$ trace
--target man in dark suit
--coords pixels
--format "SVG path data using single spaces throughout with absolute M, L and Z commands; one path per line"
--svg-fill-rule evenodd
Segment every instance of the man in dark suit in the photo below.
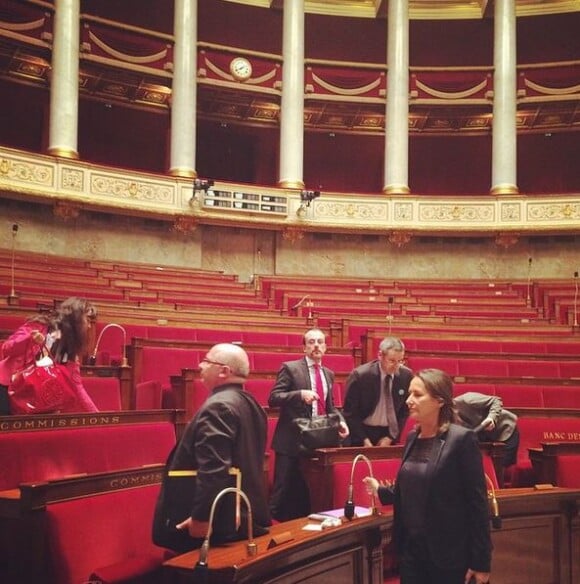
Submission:
M 343 413 L 349 427 L 351 445 L 356 446 L 388 446 L 397 442 L 408 417 L 406 402 L 409 387 L 413 374 L 403 363 L 405 347 L 402 341 L 394 337 L 387 337 L 381 341 L 377 359 L 355 368 L 346 381 L 346 393 Z
M 272 516 L 279 521 L 285 521 L 299 517 L 307 516 L 311 512 L 309 490 L 301 470 L 296 436 L 293 430 L 293 419 L 300 417 L 310 417 L 327 413 L 339 413 L 334 405 L 332 393 L 334 374 L 330 369 L 322 366 L 322 358 L 326 351 L 325 335 L 320 329 L 311 329 L 305 333 L 303 341 L 304 358 L 283 363 L 278 373 L 276 381 L 269 397 L 269 406 L 280 408 L 278 421 L 272 441 L 272 447 L 276 454 L 275 460 L 274 481 L 270 505 Z M 340 439 L 348 436 L 348 427 L 342 420 L 339 432 Z
M 250 370 L 248 355 L 240 346 L 221 342 L 210 349 L 199 365 L 201 381 L 211 393 L 188 425 L 183 436 L 168 458 L 166 470 L 177 474 L 165 479 L 156 507 L 153 528 L 153 539 L 156 544 L 182 553 L 200 546 L 208 531 L 210 511 L 217 495 L 224 489 L 232 486 L 231 469 L 239 469 L 241 477 L 241 488 L 249 499 L 252 511 L 254 535 L 266 533 L 271 521 L 266 498 L 263 470 L 264 455 L 266 443 L 267 423 L 265 412 L 252 395 L 242 388 Z M 248 509 L 241 505 L 241 523 L 239 529 L 231 506 L 222 500 L 212 526 L 212 541 L 228 541 L 247 537 Z M 180 471 L 197 470 L 195 482 L 180 488 L 176 482 Z M 234 499 L 230 493 L 229 502 Z
M 516 463 L 520 438 L 517 426 L 517 416 L 510 411 L 503 408 L 503 402 L 499 396 L 488 395 L 476 392 L 467 392 L 454 398 L 454 402 L 460 423 L 465 426 L 476 431 L 480 441 L 505 443 L 502 465 L 505 468 Z

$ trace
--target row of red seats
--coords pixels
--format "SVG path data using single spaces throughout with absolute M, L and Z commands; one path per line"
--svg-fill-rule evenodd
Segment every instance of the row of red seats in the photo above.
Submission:
M 416 371 L 427 368 L 436 368 L 445 371 L 452 376 L 491 378 L 521 378 L 556 379 L 569 380 L 574 378 L 580 380 L 580 362 L 571 360 L 567 361 L 542 359 L 507 359 L 503 357 L 491 358 L 465 358 L 417 356 L 411 355 L 407 360 L 409 367 Z
M 0 457 L 4 462 L 0 485 L 0 547 L 3 559 L 0 563 L 0 581 L 43 581 L 61 584 L 77 584 L 81 582 L 145 582 L 154 574 L 159 574 L 166 552 L 152 544 L 150 534 L 153 511 L 159 488 L 164 464 L 181 426 L 177 412 L 106 412 L 94 414 L 72 414 L 4 417 L 0 422 Z M 78 529 L 89 521 L 89 528 Z

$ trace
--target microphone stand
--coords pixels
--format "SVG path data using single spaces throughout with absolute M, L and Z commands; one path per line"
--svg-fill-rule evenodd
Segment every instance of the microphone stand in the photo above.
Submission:
M 9 295 L 7 299 L 8 305 L 12 306 L 18 304 L 18 296 L 15 291 L 15 242 L 19 227 L 18 224 L 13 224 L 12 229 L 12 236 L 11 259 L 11 290 Z
M 95 366 L 98 349 L 103 335 L 107 329 L 112 328 L 117 328 L 121 330 L 123 334 L 122 356 L 121 367 L 128 367 L 128 360 L 126 354 L 126 332 L 125 328 L 118 324 L 114 323 L 109 323 L 102 329 L 97 339 L 93 353 L 90 358 L 90 365 Z
M 387 320 L 389 324 L 388 333 L 390 336 L 392 327 L 393 319 L 392 311 L 393 299 L 394 301 L 393 296 L 389 296 L 388 298 L 387 311 L 387 315 L 386 320 Z
M 531 296 L 530 291 L 531 281 L 532 261 L 533 261 L 532 257 L 529 257 L 528 262 L 527 288 L 527 292 L 526 301 L 528 307 L 532 306 L 531 305 Z
M 573 326 L 575 330 L 578 326 L 578 294 L 579 290 L 578 279 L 578 271 L 575 271 L 574 274 L 575 287 L 574 300 L 574 317 Z
M 496 497 L 494 485 L 489 476 L 485 473 L 485 478 L 488 490 L 487 493 L 491 514 L 491 521 L 493 529 L 501 529 L 502 525 L 502 521 L 501 517 L 499 513 L 499 508 L 498 503 Z
M 201 577 L 195 580 L 197 582 L 208 582 L 208 558 L 210 546 L 210 540 L 212 533 L 212 527 L 216 506 L 221 497 L 229 493 L 234 493 L 243 499 L 246 505 L 247 511 L 247 528 L 248 532 L 247 557 L 253 557 L 257 555 L 258 548 L 253 538 L 253 516 L 250 502 L 246 494 L 240 488 L 234 487 L 228 487 L 218 493 L 213 502 L 210 510 L 208 531 L 200 549 L 199 559 L 194 569 L 194 574 Z
M 360 460 L 364 460 L 368 467 L 370 476 L 374 478 L 371 463 L 368 457 L 363 454 L 357 454 L 354 459 L 351 468 L 350 482 L 348 488 L 347 501 L 345 502 L 344 515 L 347 520 L 352 520 L 355 516 L 355 507 L 353 499 L 353 488 L 354 472 L 356 465 Z M 374 494 L 371 494 L 371 509 L 372 515 L 378 515 L 378 509 L 375 502 L 375 498 Z

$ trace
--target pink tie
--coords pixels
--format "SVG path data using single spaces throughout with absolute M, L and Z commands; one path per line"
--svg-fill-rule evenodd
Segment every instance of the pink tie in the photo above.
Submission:
M 322 379 L 321 370 L 319 363 L 314 363 L 315 381 L 315 389 L 319 397 L 317 404 L 317 410 L 319 415 L 324 415 L 326 411 L 325 405 L 324 392 L 324 387 Z

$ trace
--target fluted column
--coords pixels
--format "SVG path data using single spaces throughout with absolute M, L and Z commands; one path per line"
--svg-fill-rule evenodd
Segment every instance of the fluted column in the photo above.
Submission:
M 80 34 L 80 0 L 55 0 L 50 98 L 50 111 L 48 152 L 54 155 L 69 158 L 78 158 L 78 110 L 79 88 L 79 56 Z
M 304 0 L 285 0 L 283 18 L 283 62 L 281 116 L 280 143 L 279 186 L 291 188 L 303 188 L 304 117 Z
M 519 192 L 517 185 L 517 142 L 516 119 L 516 15 L 515 0 L 495 0 L 494 27 L 494 90 L 492 136 L 492 177 L 491 194 L 515 194 Z
M 197 64 L 197 0 L 175 0 L 174 11 L 174 65 L 172 91 L 171 112 L 170 163 L 169 173 L 175 176 L 196 177 L 196 108 L 197 86 L 196 78 Z
M 384 184 L 383 190 L 384 194 L 406 194 L 410 192 L 408 185 L 409 103 L 409 15 L 408 0 L 389 0 L 388 7 L 388 32 L 387 55 L 388 70 L 387 75 L 387 93 L 385 135 Z

